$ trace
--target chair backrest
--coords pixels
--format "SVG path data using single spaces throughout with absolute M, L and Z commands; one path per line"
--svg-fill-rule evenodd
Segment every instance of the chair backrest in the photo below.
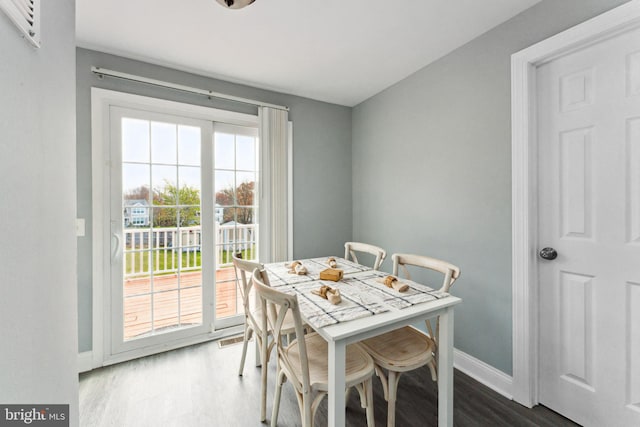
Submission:
M 358 264 L 358 260 L 355 252 L 363 252 L 371 254 L 376 257 L 373 267 L 374 270 L 378 270 L 386 257 L 386 251 L 379 247 L 372 245 L 364 243 L 356 242 L 346 242 L 344 246 L 345 246 L 345 254 L 344 258 L 348 260 L 351 259 Z
M 411 279 L 409 272 L 405 265 L 417 266 L 442 273 L 444 276 L 443 284 L 440 290 L 448 293 L 451 286 L 460 275 L 460 269 L 456 266 L 445 261 L 426 256 L 410 254 L 392 254 L 393 268 L 393 275 L 398 276 L 399 267 L 402 267 L 407 279 Z
M 296 340 L 300 357 L 300 365 L 299 370 L 303 378 L 288 378 L 297 383 L 297 388 L 307 393 L 311 392 L 310 386 L 309 365 L 302 318 L 300 312 L 297 296 L 282 292 L 268 285 L 268 276 L 265 270 L 256 268 L 252 276 L 255 291 L 259 297 L 262 310 L 262 327 L 271 332 L 277 347 L 278 356 L 281 363 L 287 366 L 289 372 L 295 372 L 299 369 L 293 369 L 292 364 L 284 350 L 282 335 L 282 328 L 287 312 L 291 311 L 295 327 Z
M 236 273 L 236 277 L 240 279 L 239 286 L 240 291 L 246 316 L 251 317 L 254 322 L 256 320 L 251 315 L 251 302 L 249 298 L 252 285 L 252 273 L 257 268 L 263 270 L 263 265 L 259 263 L 242 259 L 235 254 L 233 256 L 233 263 Z M 268 281 L 266 285 L 270 285 Z

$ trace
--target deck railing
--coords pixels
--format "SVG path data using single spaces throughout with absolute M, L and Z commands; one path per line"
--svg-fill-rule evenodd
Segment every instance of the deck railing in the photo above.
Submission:
M 145 276 L 150 274 L 150 266 L 155 274 L 163 274 L 181 271 L 195 271 L 201 269 L 201 253 L 202 237 L 201 226 L 188 227 L 138 228 L 126 228 L 124 232 L 124 259 L 125 277 Z M 245 259 L 256 259 L 257 251 L 257 224 L 236 224 L 228 225 L 215 223 L 215 245 L 216 269 L 232 265 L 232 254 L 242 250 Z

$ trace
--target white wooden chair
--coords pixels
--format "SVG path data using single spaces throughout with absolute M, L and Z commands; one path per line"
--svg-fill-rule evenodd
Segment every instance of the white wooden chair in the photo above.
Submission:
M 438 326 L 435 334 L 428 319 L 426 324 L 429 335 L 411 326 L 407 326 L 363 341 L 361 344 L 373 358 L 376 364 L 376 373 L 382 382 L 385 398 L 388 404 L 387 427 L 395 427 L 395 409 L 398 383 L 402 373 L 427 365 L 431 372 L 432 380 L 437 381 L 436 359 L 438 340 Z M 397 277 L 399 268 L 403 268 L 405 277 L 410 279 L 410 275 L 406 265 L 412 265 L 442 273 L 444 278 L 441 290 L 447 292 L 460 273 L 459 268 L 447 262 L 425 256 L 406 254 L 394 254 L 392 258 L 393 262 L 393 275 Z
M 364 243 L 356 242 L 346 242 L 344 246 L 345 248 L 345 253 L 344 258 L 348 260 L 350 259 L 359 264 L 358 258 L 357 260 L 356 252 L 361 252 L 368 253 L 375 256 L 376 258 L 374 262 L 373 269 L 378 271 L 386 256 L 386 251 L 379 247 L 372 245 Z
M 274 343 L 273 339 L 269 339 L 269 332 L 261 327 L 261 320 L 260 307 L 252 303 L 251 295 L 252 281 L 252 274 L 255 269 L 263 270 L 263 265 L 255 262 L 244 260 L 233 254 L 233 262 L 237 277 L 239 280 L 239 288 L 242 299 L 244 311 L 244 328 L 243 347 L 239 371 L 239 375 L 242 376 L 247 352 L 248 343 L 254 333 L 255 334 L 261 365 L 261 379 L 262 383 L 261 392 L 261 422 L 266 420 L 266 393 L 268 364 Z M 282 327 L 283 334 L 293 334 L 295 331 L 294 322 L 292 316 L 288 316 L 285 321 Z M 269 286 L 268 278 L 265 273 L 265 284 Z M 266 345 L 263 350 L 263 341 Z
M 328 391 L 328 346 L 326 341 L 315 332 L 303 335 L 303 324 L 300 313 L 297 296 L 284 293 L 265 284 L 267 280 L 265 270 L 256 269 L 253 274 L 254 287 L 261 300 L 262 318 L 263 328 L 269 328 L 275 339 L 277 350 L 277 371 L 276 386 L 271 423 L 272 427 L 276 427 L 283 383 L 288 379 L 294 387 L 304 427 L 313 427 L 316 410 Z M 372 379 L 374 371 L 374 363 L 370 356 L 357 344 L 350 344 L 346 350 L 346 368 L 345 377 L 346 387 L 356 387 L 360 394 L 362 408 L 366 408 L 367 426 L 375 427 L 373 406 Z M 296 339 L 285 346 L 281 338 L 283 326 L 287 313 L 291 313 L 295 323 Z M 265 350 L 266 342 L 261 343 Z

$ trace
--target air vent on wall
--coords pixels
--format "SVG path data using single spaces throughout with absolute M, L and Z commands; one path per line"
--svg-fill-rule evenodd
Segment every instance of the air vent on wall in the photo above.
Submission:
M 38 48 L 40 47 L 40 0 L 0 0 L 0 8 L 20 30 L 28 41 Z

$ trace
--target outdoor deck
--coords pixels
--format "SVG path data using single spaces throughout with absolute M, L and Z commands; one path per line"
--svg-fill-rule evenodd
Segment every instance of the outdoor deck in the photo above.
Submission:
M 151 289 L 149 277 L 128 279 L 124 283 L 124 338 L 129 339 L 147 334 L 152 330 L 151 302 L 153 298 L 153 326 L 156 331 L 160 329 L 174 328 L 180 325 L 202 323 L 202 286 L 201 271 L 182 273 L 180 277 L 180 289 L 178 289 L 178 275 L 172 274 L 154 277 L 153 283 L 154 293 L 150 295 Z M 237 314 L 237 310 L 241 310 L 242 304 L 236 286 L 234 267 L 217 269 L 216 276 L 216 317 L 221 318 Z M 180 304 L 178 297 L 180 292 Z

